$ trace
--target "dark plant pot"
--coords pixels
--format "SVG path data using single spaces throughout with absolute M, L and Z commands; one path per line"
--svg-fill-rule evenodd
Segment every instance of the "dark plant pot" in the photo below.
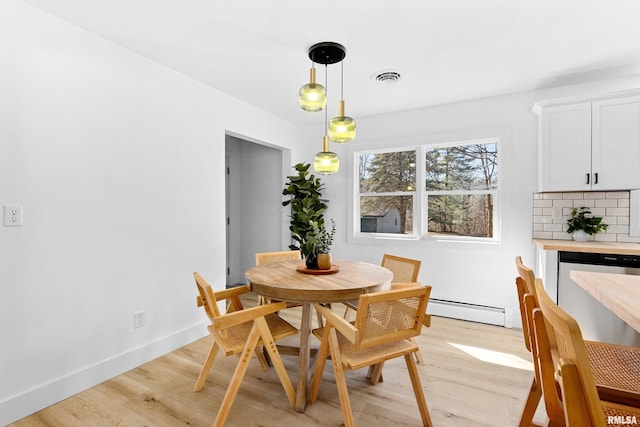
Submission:
M 305 262 L 306 268 L 311 269 L 317 269 L 318 267 L 318 263 L 317 254 L 310 252 L 305 258 Z

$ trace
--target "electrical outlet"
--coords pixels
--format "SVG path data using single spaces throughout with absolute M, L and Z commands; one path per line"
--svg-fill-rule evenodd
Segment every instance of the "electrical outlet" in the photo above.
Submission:
M 3 223 L 5 227 L 19 227 L 23 225 L 23 205 L 4 205 L 4 217 Z
M 143 311 L 136 311 L 138 312 L 134 312 L 134 329 L 136 329 L 144 326 L 145 324 L 145 312 Z
M 557 207 L 557 206 L 552 208 L 552 219 L 555 220 L 562 220 L 563 218 L 563 211 L 562 207 Z

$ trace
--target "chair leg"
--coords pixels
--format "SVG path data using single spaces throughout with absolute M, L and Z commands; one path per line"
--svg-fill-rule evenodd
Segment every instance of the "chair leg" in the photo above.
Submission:
M 198 376 L 195 384 L 193 390 L 195 392 L 202 390 L 212 366 L 219 348 L 215 340 L 209 351 L 205 361 Z
M 329 346 L 339 396 L 345 427 L 354 427 L 354 422 L 346 383 L 346 379 L 342 362 L 335 328 L 330 328 L 329 333 Z
M 370 365 L 368 371 L 367 376 L 366 376 L 369 380 L 370 384 L 374 385 L 378 383 L 379 382 L 383 382 L 382 371 L 384 365 L 384 361 L 374 365 Z
M 420 350 L 418 349 L 415 353 L 416 362 L 419 364 L 425 364 L 424 358 Z M 411 341 L 415 344 L 417 345 L 417 340 L 416 342 L 415 338 L 411 338 Z
M 269 359 L 268 359 L 266 351 L 265 351 L 258 346 L 258 347 L 255 348 L 255 353 L 258 360 L 262 367 L 263 371 L 268 371 L 269 367 Z
M 316 364 L 308 396 L 308 403 L 312 404 L 316 402 L 318 396 L 320 384 L 325 365 L 329 354 L 329 331 L 330 327 L 328 325 L 324 331 L 321 341 L 321 345 L 317 354 Z
M 272 335 L 266 321 L 263 317 L 257 319 L 254 321 L 260 332 L 264 348 L 267 351 L 286 394 L 292 407 L 295 407 L 296 399 L 296 392 L 288 375 Z
M 246 372 L 254 350 L 256 347 L 260 337 L 260 331 L 255 322 L 248 336 L 248 337 L 233 375 L 215 419 L 213 426 L 216 427 L 222 427 L 224 424 L 244 376 Z
M 420 380 L 414 357 L 410 352 L 404 356 L 416 399 L 419 409 L 423 424 L 426 427 L 433 427 Z
M 522 409 L 518 427 L 542 427 L 539 425 L 533 423 L 533 418 L 537 409 L 537 408 L 542 396 L 542 391 L 538 384 L 534 375 L 532 381 L 528 395 L 524 405 Z

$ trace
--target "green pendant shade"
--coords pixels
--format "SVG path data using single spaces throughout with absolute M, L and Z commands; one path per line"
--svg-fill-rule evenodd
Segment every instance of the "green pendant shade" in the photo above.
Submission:
M 303 110 L 310 112 L 317 112 L 321 110 L 325 107 L 327 101 L 326 90 L 322 85 L 316 83 L 316 71 L 313 66 L 310 70 L 310 83 L 303 85 L 299 92 L 299 104 Z
M 314 160 L 314 171 L 319 174 L 328 175 L 334 174 L 338 172 L 339 168 L 339 158 L 337 154 L 332 152 L 328 152 L 328 137 L 324 135 L 323 144 L 323 151 L 316 154 Z
M 356 136 L 356 124 L 354 119 L 344 115 L 344 100 L 341 100 L 339 107 L 339 114 L 330 120 L 328 130 L 329 137 L 333 142 L 340 143 L 345 143 L 353 140 Z

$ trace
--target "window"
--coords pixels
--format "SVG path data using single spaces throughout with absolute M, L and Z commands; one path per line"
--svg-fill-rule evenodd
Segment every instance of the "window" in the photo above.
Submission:
M 415 204 L 416 182 L 416 150 L 407 151 L 380 153 L 357 153 L 359 164 L 359 186 L 360 228 L 361 232 L 394 234 L 399 235 L 413 235 L 413 213 Z
M 358 196 L 356 202 L 360 220 L 358 228 L 360 235 L 395 238 L 480 239 L 497 240 L 496 214 L 498 193 L 498 142 L 494 139 L 449 144 L 423 146 L 393 151 L 355 152 L 358 165 Z M 422 158 L 421 162 L 416 162 L 416 158 Z

